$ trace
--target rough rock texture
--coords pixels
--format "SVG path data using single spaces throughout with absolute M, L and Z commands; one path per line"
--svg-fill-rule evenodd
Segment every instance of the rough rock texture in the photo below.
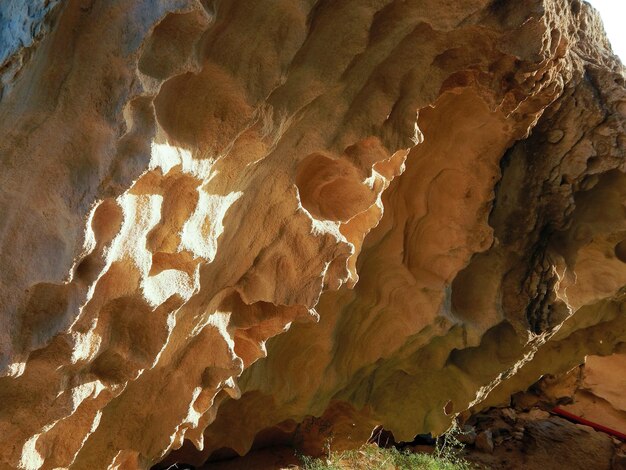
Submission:
M 591 356 L 586 358 L 582 383 L 575 393 L 572 404 L 562 407 L 567 411 L 612 428 L 626 435 L 626 354 L 616 354 L 608 357 Z
M 584 366 L 556 379 L 553 383 L 544 387 L 545 394 L 557 400 L 563 400 L 567 402 L 559 406 L 566 411 L 590 421 L 608 427 L 626 436 L 626 354 L 621 353 L 603 357 L 599 356 L 590 356 L 586 358 Z
M 582 470 L 597 469 L 622 470 L 626 461 L 626 443 L 584 425 L 571 422 L 538 408 L 523 410 L 505 407 L 485 410 L 473 415 L 463 427 L 452 431 L 453 440 L 449 434 L 440 438 L 438 445 L 433 438 L 429 445 L 425 436 L 420 436 L 412 443 L 396 443 L 388 431 L 378 429 L 378 438 L 368 445 L 375 445 L 378 441 L 380 447 L 394 447 L 402 452 L 435 454 L 443 451 L 444 455 L 453 455 L 466 461 L 478 469 L 489 470 L 524 470 L 528 469 L 553 470 L 571 469 Z M 211 462 L 200 468 L 204 470 L 246 470 L 250 469 L 281 470 L 308 468 L 303 463 L 303 459 L 289 447 L 274 446 L 252 451 L 242 457 Z M 347 469 L 367 469 L 380 467 L 368 467 L 366 461 L 352 466 L 348 463 Z M 462 446 L 454 445 L 455 441 L 461 442 Z M 476 433 L 483 437 L 477 440 Z M 323 455 L 322 462 L 327 459 Z
M 538 409 L 532 409 L 528 412 L 516 412 L 508 408 L 494 409 L 471 418 L 478 432 L 481 428 L 493 431 L 495 444 L 491 452 L 480 451 L 477 443 L 475 447 L 469 446 L 461 451 L 466 459 L 487 469 L 494 470 L 527 469 L 560 470 L 565 469 L 574 469 L 581 470 L 592 469 L 619 470 L 618 464 L 622 457 L 626 444 L 616 441 L 606 434 L 597 431 L 587 426 L 573 423 Z
M 405 440 L 420 432 L 443 432 L 455 416 L 505 401 L 543 376 L 568 371 L 590 354 L 608 355 L 626 341 L 626 94 L 623 67 L 612 54 L 596 12 L 579 0 L 457 1 L 447 4 L 432 0 L 216 0 L 70 0 L 66 2 L 3 2 L 0 11 L 2 33 L 0 123 L 0 465 L 4 468 L 146 468 L 183 446 L 167 458 L 203 462 L 216 450 L 240 452 L 286 439 L 306 449 L 333 436 L 340 447 L 362 443 L 378 423 Z

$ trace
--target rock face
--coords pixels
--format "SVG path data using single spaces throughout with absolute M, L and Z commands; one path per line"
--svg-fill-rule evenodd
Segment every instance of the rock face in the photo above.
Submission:
M 532 469 L 559 470 L 563 468 L 581 470 L 592 469 L 618 470 L 619 463 L 623 457 L 622 443 L 616 442 L 608 435 L 597 431 L 590 427 L 570 422 L 539 409 L 532 409 L 528 412 L 516 412 L 508 408 L 494 409 L 479 413 L 470 419 L 477 427 L 477 431 L 484 429 L 479 435 L 493 432 L 495 437 L 489 452 L 480 448 L 478 439 L 473 447 L 469 446 L 461 451 L 467 460 L 489 470 Z
M 581 375 L 576 382 L 574 390 L 564 390 L 564 395 L 571 399 L 572 403 L 560 406 L 566 411 L 589 421 L 603 425 L 626 436 L 626 397 L 624 391 L 626 387 L 626 354 L 621 353 L 603 357 L 597 356 L 587 356 Z
M 0 4 L 2 51 L 0 117 L 0 467 L 5 468 L 147 468 L 165 458 L 201 464 L 218 449 L 238 452 L 284 440 L 310 450 L 331 437 L 338 447 L 360 444 L 379 423 L 405 441 L 422 432 L 442 432 L 455 416 L 503 402 L 547 373 L 558 374 L 582 363 L 586 354 L 609 355 L 626 343 L 626 96 L 623 67 L 612 53 L 596 12 L 579 0 L 457 1 L 448 6 L 436 1 L 80 0 L 49 2 L 31 1 Z

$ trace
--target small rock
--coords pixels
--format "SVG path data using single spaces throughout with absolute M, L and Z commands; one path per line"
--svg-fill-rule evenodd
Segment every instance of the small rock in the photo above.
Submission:
M 516 411 L 510 408 L 505 408 L 501 410 L 501 412 L 502 416 L 507 420 L 511 422 L 515 422 L 517 420 L 517 416 Z
M 496 432 L 501 432 L 505 433 L 510 432 L 510 431 L 512 427 L 505 419 L 502 419 L 498 418 L 491 423 L 489 427 L 495 435 Z
M 590 426 L 578 423 L 575 423 L 575 426 L 580 429 L 586 432 L 593 433 L 591 432 L 596 432 L 594 428 Z
M 518 392 L 512 396 L 513 405 L 514 405 L 516 409 L 523 410 L 529 410 L 539 402 L 538 397 L 532 394 L 523 392 Z
M 477 434 L 475 442 L 475 447 L 479 450 L 486 453 L 493 453 L 494 448 L 494 444 L 491 431 L 487 430 Z
M 564 132 L 559 129 L 555 129 L 550 131 L 547 134 L 547 138 L 548 142 L 555 144 L 562 140 L 564 136 Z
M 469 445 L 474 445 L 477 435 L 474 427 L 469 425 L 464 425 L 457 437 L 458 441 L 464 444 Z
M 613 456 L 611 464 L 611 470 L 626 470 L 626 454 L 623 454 L 618 452 Z
M 527 414 L 527 419 L 532 420 L 541 420 L 550 418 L 550 413 L 546 411 L 536 408 L 532 408 Z

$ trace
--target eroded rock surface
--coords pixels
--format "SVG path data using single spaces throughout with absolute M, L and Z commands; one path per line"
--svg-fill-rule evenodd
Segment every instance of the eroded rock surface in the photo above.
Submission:
M 591 421 L 596 422 L 612 429 L 626 436 L 626 397 L 624 391 L 626 387 L 626 353 L 603 357 L 593 356 L 588 357 L 585 362 L 583 379 L 573 396 L 573 403 L 562 407 L 567 411 Z
M 551 406 L 557 405 L 563 410 L 592 423 L 596 423 L 626 437 L 626 398 L 624 392 L 626 388 L 626 353 L 617 353 L 609 356 L 588 356 L 585 360 L 585 364 L 557 377 L 545 376 L 539 383 L 532 387 L 530 393 L 524 394 L 523 398 L 535 396 L 538 403 L 545 403 Z
M 471 420 L 478 430 L 489 429 L 494 435 L 495 447 L 489 452 L 480 449 L 477 442 L 475 446 L 470 446 L 458 451 L 468 460 L 484 468 L 496 470 L 521 469 L 535 469 L 558 470 L 565 468 L 581 470 L 592 469 L 619 470 L 619 463 L 623 458 L 625 445 L 605 433 L 599 432 L 588 426 L 574 423 L 544 411 L 534 408 L 526 412 L 517 412 L 509 408 L 500 409 L 493 409 L 475 416 Z
M 626 159 L 624 68 L 610 50 L 597 13 L 579 0 L 456 1 L 448 5 L 433 1 L 354 0 L 324 1 L 75 0 L 66 2 L 9 2 L 0 8 L 3 44 L 0 114 L 0 305 L 0 465 L 7 468 L 147 468 L 165 459 L 204 463 L 215 451 L 245 453 L 252 447 L 291 439 L 310 449 L 331 436 L 338 447 L 361 444 L 378 423 L 406 440 L 421 432 L 443 432 L 455 416 L 503 402 L 547 373 L 559 374 L 581 363 L 586 355 L 609 355 L 626 342 Z

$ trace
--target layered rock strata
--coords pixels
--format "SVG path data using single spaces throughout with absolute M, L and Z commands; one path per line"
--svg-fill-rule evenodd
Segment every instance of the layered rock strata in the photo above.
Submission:
M 607 357 L 590 356 L 586 360 L 582 379 L 573 396 L 573 403 L 561 407 L 566 411 L 590 421 L 598 423 L 626 436 L 626 398 L 624 394 L 626 387 L 626 354 L 615 354 Z
M 608 355 L 626 342 L 626 213 L 626 95 L 623 66 L 612 53 L 596 12 L 579 0 L 457 1 L 445 6 L 435 1 L 349 0 L 327 1 L 71 0 L 67 2 L 5 2 L 0 6 L 3 44 L 0 111 L 0 267 L 0 465 L 4 468 L 146 468 L 166 458 L 202 462 L 219 449 L 241 453 L 291 435 L 304 447 L 332 437 L 341 446 L 357 445 L 380 423 L 404 440 L 420 432 L 442 432 L 459 415 L 501 402 L 546 374 L 567 371 L 591 354 Z
M 608 356 L 589 356 L 585 358 L 585 363 L 560 376 L 545 376 L 527 392 L 514 395 L 514 402 L 524 406 L 531 406 L 536 403 L 548 408 L 557 406 L 565 412 L 606 429 L 617 437 L 626 436 L 626 406 L 624 392 L 626 388 L 626 353 L 618 353 Z
M 476 427 L 471 427 L 478 436 L 490 435 L 491 447 L 481 448 L 479 438 L 459 452 L 468 460 L 484 468 L 496 470 L 536 469 L 555 470 L 566 468 L 574 470 L 598 469 L 611 470 L 619 470 L 625 461 L 626 444 L 588 426 L 573 423 L 544 411 L 534 408 L 524 413 L 508 408 L 502 408 L 480 413 L 472 419 Z

